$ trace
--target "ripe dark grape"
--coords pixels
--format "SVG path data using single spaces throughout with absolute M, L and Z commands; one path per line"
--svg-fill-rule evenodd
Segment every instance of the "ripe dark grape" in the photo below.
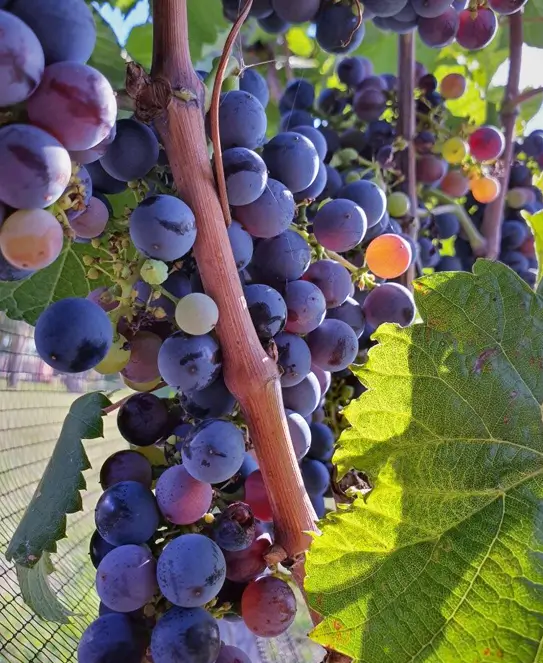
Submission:
M 245 444 L 244 436 L 240 429 L 230 422 L 217 419 L 207 419 L 196 427 L 183 441 L 182 452 L 183 463 L 189 473 L 196 479 L 203 482 L 214 484 L 226 481 L 239 471 L 244 458 Z
M 70 220 L 70 224 L 78 238 L 91 239 L 100 236 L 104 231 L 109 219 L 109 211 L 107 206 L 97 197 L 91 197 L 88 205 L 85 211 L 74 218 Z
M 280 18 L 291 23 L 303 23 L 309 21 L 313 21 L 317 14 L 320 4 L 320 0 L 298 0 L 294 3 L 290 0 L 272 0 L 273 9 Z
M 272 238 L 278 236 L 286 230 L 294 219 L 295 211 L 295 203 L 292 193 L 282 182 L 269 178 L 262 194 L 252 203 L 234 208 L 234 216 L 253 237 L 264 238 Z
M 359 90 L 355 95 L 353 102 L 353 107 L 358 117 L 365 122 L 371 122 L 380 118 L 386 108 L 386 96 L 383 91 L 370 87 L 371 88 Z
M 147 257 L 168 261 L 174 261 L 185 255 L 193 246 L 196 236 L 196 227 L 194 214 L 190 208 L 177 197 L 162 194 L 149 197 L 143 200 L 131 214 L 129 226 L 130 236 L 136 248 Z
M 303 79 L 294 79 L 288 83 L 280 100 L 280 110 L 282 114 L 293 109 L 302 110 L 311 110 L 315 99 L 315 89 L 313 85 L 310 81 Z
M 429 154 L 418 157 L 416 164 L 416 172 L 417 180 L 426 185 L 434 185 L 441 181 L 445 175 L 448 167 L 445 161 L 434 155 Z
M 281 381 L 282 386 L 287 387 L 294 386 L 303 380 L 305 376 L 309 373 L 311 364 L 311 354 L 309 349 L 305 340 L 292 333 L 283 332 L 277 335 L 274 340 L 276 344 L 278 356 L 278 364 L 282 370 Z
M 252 237 L 242 226 L 241 224 L 233 220 L 228 229 L 228 234 L 237 269 L 241 271 L 248 265 L 251 260 L 254 250 Z M 167 281 L 164 285 L 165 288 Z
M 335 319 L 326 319 L 319 327 L 307 336 L 307 342 L 311 352 L 312 361 L 324 371 L 337 372 L 345 369 L 354 361 L 358 352 L 358 343 L 357 336 L 352 328 L 343 321 Z
M 434 221 L 437 231 L 439 239 L 447 239 L 459 233 L 460 229 L 460 224 L 456 215 L 452 213 L 438 214 L 434 217 Z
M 527 4 L 528 0 L 489 0 L 488 4 L 491 9 L 495 12 L 500 15 L 509 15 L 513 14 L 517 12 L 523 7 Z
M 145 456 L 137 452 L 129 450 L 121 450 L 108 457 L 102 466 L 100 473 L 100 483 L 104 491 L 111 486 L 122 481 L 136 481 L 150 488 L 152 483 L 152 468 L 150 463 Z
M 337 67 L 337 76 L 341 82 L 351 87 L 356 88 L 364 79 L 373 74 L 373 66 L 370 60 L 361 56 L 354 56 L 344 58 L 340 61 Z
M 81 637 L 77 650 L 77 657 L 78 663 L 106 663 L 121 660 L 125 663 L 140 663 L 144 652 L 135 627 L 127 615 L 116 613 L 109 613 L 100 617 L 90 624 Z
M 100 161 L 101 165 L 108 174 L 121 181 L 129 181 L 144 177 L 157 162 L 159 154 L 159 144 L 154 132 L 147 126 L 133 119 L 125 119 L 117 121 L 115 138 Z
M 311 444 L 308 453 L 308 457 L 322 462 L 326 462 L 331 460 L 333 453 L 335 441 L 333 431 L 326 425 L 322 423 L 313 423 L 310 425 L 311 437 Z
M 89 549 L 89 554 L 94 568 L 97 568 L 104 557 L 112 550 L 116 547 L 103 539 L 97 530 L 95 530 L 90 540 Z
M 372 227 L 378 223 L 383 217 L 385 213 L 387 205 L 386 195 L 380 187 L 373 182 L 366 180 L 360 180 L 355 182 L 348 184 L 341 189 L 338 194 L 340 198 L 345 198 L 354 201 L 364 212 L 367 218 L 368 227 Z
M 376 287 L 370 291 L 363 304 L 363 309 L 367 322 L 375 329 L 381 324 L 387 322 L 396 323 L 404 327 L 412 324 L 415 316 L 415 307 L 413 298 L 410 292 L 405 287 L 395 283 L 386 283 Z
M 325 4 L 318 15 L 316 23 L 316 38 L 317 42 L 324 51 L 335 54 L 344 53 L 348 53 L 357 49 L 362 42 L 365 34 L 365 27 L 362 22 L 357 28 L 358 20 L 352 8 L 349 6 L 341 4 Z
M 146 546 L 132 545 L 122 545 L 109 552 L 102 560 L 98 567 L 96 577 L 96 587 L 97 593 L 103 603 L 112 610 L 124 613 L 131 612 L 142 607 L 152 599 L 157 589 L 156 570 L 156 563 L 150 551 Z
M 459 45 L 471 51 L 480 50 L 489 44 L 493 39 L 497 31 L 498 26 L 497 17 L 491 9 L 483 8 L 478 8 L 476 12 L 471 12 L 468 8 L 459 13 L 459 27 L 456 35 L 456 39 Z
M 319 460 L 309 458 L 305 458 L 300 465 L 302 476 L 308 494 L 313 495 L 322 495 L 328 489 L 330 482 L 330 474 L 325 464 Z
M 123 192 L 127 189 L 127 183 L 116 179 L 106 172 L 99 161 L 94 161 L 96 162 L 87 163 L 86 167 L 91 177 L 93 186 L 93 190 L 103 194 L 112 195 Z
M 350 297 L 348 297 L 344 303 L 338 307 L 333 308 L 328 310 L 326 318 L 331 319 L 340 320 L 350 326 L 353 330 L 358 338 L 362 335 L 365 325 L 365 318 L 361 306 L 357 301 Z
M 215 521 L 213 528 L 213 538 L 222 550 L 229 551 L 240 551 L 249 548 L 255 539 L 255 518 L 249 506 L 242 502 L 235 502 L 227 506 L 221 513 Z
M 307 453 L 311 443 L 311 434 L 309 426 L 303 417 L 296 412 L 286 409 L 285 412 L 287 417 L 287 421 L 295 454 L 298 461 L 300 461 Z
M 166 383 L 185 392 L 204 389 L 210 385 L 219 376 L 222 366 L 222 359 L 220 349 L 215 339 L 210 335 L 189 336 L 183 332 L 176 332 L 164 341 L 158 355 L 158 366 L 160 374 Z
M 116 484 L 106 490 L 99 499 L 95 511 L 95 518 L 97 530 L 105 540 L 113 545 L 118 546 L 129 544 L 142 544 L 149 540 L 153 535 L 158 526 L 159 520 L 159 513 L 154 496 L 150 489 L 137 482 L 131 481 L 125 481 Z
M 292 131 L 280 133 L 267 142 L 263 149 L 262 155 L 271 177 L 284 183 L 293 194 L 305 189 L 311 184 L 317 175 L 319 163 L 318 155 L 314 145 L 308 138 Z
M 293 622 L 296 614 L 296 599 L 293 592 L 285 581 L 272 576 L 265 576 L 250 583 L 245 590 L 242 597 L 242 617 L 245 624 L 252 632 L 261 637 L 275 637 L 286 631 Z
M 178 525 L 189 525 L 194 523 L 205 515 L 210 508 L 213 495 L 211 485 L 194 479 L 183 465 L 175 465 L 167 469 L 159 478 L 156 485 L 156 498 L 158 506 L 162 514 L 168 521 Z
M 175 605 L 187 608 L 201 607 L 216 596 L 225 580 L 226 564 L 223 554 L 217 544 L 207 537 L 200 534 L 184 534 L 170 541 L 159 556 L 157 567 L 157 579 L 162 594 Z
M 215 663 L 251 663 L 251 661 L 247 655 L 240 649 L 236 647 L 232 646 L 228 646 L 223 644 L 219 653 L 219 655 Z
M 275 237 L 259 242 L 254 253 L 253 262 L 258 268 L 259 273 L 267 279 L 276 280 L 280 282 L 293 281 L 299 279 L 307 269 L 310 263 L 311 251 L 307 241 L 296 232 L 291 230 L 287 230 Z
M 262 145 L 265 135 L 267 123 L 266 113 L 262 105 L 256 97 L 245 91 L 240 90 L 227 92 L 221 95 L 219 111 L 219 121 L 221 142 L 223 149 L 238 147 L 244 147 L 248 149 L 254 149 Z
M 150 446 L 169 433 L 169 420 L 167 407 L 165 402 L 153 394 L 147 393 L 133 394 L 120 408 L 117 417 L 117 424 L 121 435 L 130 443 L 137 446 Z
M 236 403 L 235 399 L 226 386 L 222 377 L 219 376 L 211 385 L 201 390 L 184 393 L 179 394 L 180 402 L 184 410 L 193 418 L 202 420 L 209 418 L 215 418 L 228 416 L 233 413 Z
M 428 268 L 435 267 L 438 263 L 440 259 L 439 251 L 433 242 L 428 237 L 420 237 L 418 241 L 419 247 L 419 258 L 423 267 Z
M 435 18 L 439 16 L 451 6 L 451 0 L 410 0 L 410 4 L 418 16 L 429 18 Z
M 299 413 L 304 417 L 308 416 L 317 408 L 321 398 L 321 391 L 319 382 L 314 373 L 310 372 L 303 380 L 294 386 L 282 389 L 283 395 L 283 399 L 285 407 Z
M 342 186 L 342 180 L 340 175 L 338 171 L 334 168 L 332 166 L 326 165 L 327 179 L 326 185 L 319 199 L 333 198 L 337 195 L 339 191 Z
M 158 368 L 158 354 L 163 342 L 159 336 L 151 332 L 145 331 L 138 331 L 130 341 L 130 359 L 127 365 L 121 372 L 123 376 L 136 383 L 143 383 L 150 382 L 156 379 L 160 376 L 160 372 Z
M 314 181 L 305 189 L 295 194 L 294 198 L 296 202 L 301 202 L 309 200 L 314 200 L 322 194 L 325 188 L 327 180 L 326 165 L 321 161 L 319 164 L 317 175 Z
M 293 127 L 298 126 L 307 126 L 314 127 L 314 118 L 309 111 L 298 109 L 294 109 L 283 114 L 282 114 L 279 128 L 281 132 L 287 132 L 292 131 Z
M 231 148 L 222 153 L 223 163 L 229 204 L 234 206 L 247 205 L 258 199 L 264 192 L 268 179 L 266 165 L 260 156 L 251 150 L 244 148 Z
M 152 634 L 150 650 L 154 663 L 215 663 L 220 651 L 221 641 L 218 623 L 208 612 L 200 608 L 189 609 L 174 607 L 169 609 L 157 623 Z
M 327 145 L 326 140 L 321 132 L 313 127 L 306 125 L 296 127 L 292 128 L 292 132 L 300 134 L 310 140 L 317 152 L 319 159 L 324 160 L 327 152 Z
M 244 293 L 250 315 L 258 335 L 261 340 L 268 340 L 281 332 L 285 325 L 287 316 L 287 309 L 284 298 L 277 291 L 270 287 L 262 284 L 253 284 L 248 286 L 244 289 Z
M 261 472 L 260 470 L 256 470 L 249 474 L 245 481 L 245 496 L 244 500 L 250 507 L 255 517 L 264 522 L 272 521 L 273 516 L 267 493 L 265 487 Z M 239 582 L 240 580 L 228 575 L 229 578 Z
M 326 313 L 326 301 L 322 292 L 317 286 L 309 281 L 300 280 L 287 283 L 284 289 L 284 298 L 287 308 L 287 319 L 285 330 L 296 334 L 303 334 L 308 333 L 318 327 L 323 320 Z
M 269 99 L 269 90 L 266 81 L 262 75 L 257 72 L 255 68 L 251 67 L 244 70 L 240 75 L 239 82 L 240 90 L 247 92 L 255 96 L 264 108 L 268 105 Z M 257 3 L 253 1 L 253 9 Z M 269 0 L 263 0 L 267 2 Z
M 320 208 L 313 219 L 313 231 L 319 243 L 326 248 L 338 252 L 345 252 L 354 248 L 362 241 L 367 229 L 367 219 L 363 209 L 351 200 L 338 198 Z
M 352 284 L 350 276 L 346 268 L 334 261 L 330 260 L 320 260 L 311 264 L 308 270 L 303 274 L 302 278 L 312 283 L 319 288 L 325 297 L 327 308 L 333 308 L 342 304 L 352 292 Z
M 274 12 L 270 15 L 258 20 L 258 24 L 261 29 L 265 32 L 269 34 L 281 34 L 285 32 L 289 27 L 289 23 L 281 18 Z
M 347 99 L 342 91 L 336 88 L 324 88 L 319 95 L 316 105 L 319 110 L 325 115 L 329 116 L 340 115 L 342 114 L 347 104 Z
M 427 18 L 421 17 L 418 22 L 418 33 L 421 40 L 425 45 L 434 48 L 441 48 L 452 43 L 456 37 L 459 27 L 459 20 L 458 13 L 453 8 L 449 8 L 436 18 Z

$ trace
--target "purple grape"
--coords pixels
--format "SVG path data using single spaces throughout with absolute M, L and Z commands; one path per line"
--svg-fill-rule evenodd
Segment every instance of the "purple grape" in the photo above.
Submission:
M 264 238 L 272 238 L 278 236 L 286 230 L 294 219 L 295 211 L 295 203 L 291 191 L 279 181 L 269 178 L 265 189 L 261 196 L 250 204 L 237 207 L 233 210 L 234 216 L 253 237 Z
M 328 470 L 323 463 L 317 460 L 307 458 L 302 461 L 300 467 L 304 484 L 309 495 L 321 495 L 328 490 L 330 483 L 330 475 Z
M 319 382 L 314 373 L 310 372 L 303 380 L 294 386 L 282 389 L 284 403 L 285 407 L 298 413 L 304 417 L 308 416 L 317 408 L 321 398 L 321 391 Z
M 331 374 L 329 371 L 325 371 L 316 365 L 312 363 L 311 367 L 311 371 L 315 374 L 319 382 L 321 389 L 322 396 L 324 396 L 328 391 L 331 385 Z
M 365 28 L 364 23 L 358 24 L 358 18 L 350 5 L 336 4 L 324 4 L 317 18 L 316 25 L 316 41 L 324 51 L 335 54 L 352 52 L 358 48 L 363 40 L 365 33 Z
M 320 160 L 324 160 L 327 152 L 327 145 L 326 140 L 320 131 L 311 126 L 306 125 L 302 125 L 297 127 L 293 127 L 291 131 L 302 135 L 311 141 L 316 150 Z
M 326 311 L 326 301 L 322 292 L 319 288 L 310 281 L 300 280 L 286 283 L 284 290 L 284 298 L 287 308 L 287 321 L 285 330 L 294 334 L 305 334 L 311 332 L 319 326 L 325 317 Z
M 239 86 L 241 90 L 249 93 L 256 97 L 264 108 L 268 105 L 269 99 L 269 91 L 267 83 L 263 76 L 252 67 L 242 70 L 242 72 L 239 78 Z M 250 16 L 257 3 L 253 1 L 253 6 L 250 13 Z M 269 3 L 269 0 L 263 0 L 268 3 Z M 270 15 L 273 10 L 270 9 Z
M 271 177 L 283 183 L 294 194 L 307 188 L 317 176 L 319 164 L 319 159 L 316 148 L 311 141 L 303 135 L 290 131 L 277 134 L 263 148 L 263 158 Z
M 268 340 L 277 335 L 284 328 L 287 316 L 287 309 L 284 298 L 275 290 L 267 285 L 259 284 L 252 284 L 244 288 L 244 293 L 250 315 L 258 335 L 261 340 Z
M 209 418 L 218 418 L 232 415 L 236 404 L 236 399 L 230 392 L 226 386 L 223 379 L 220 375 L 211 385 L 204 389 L 187 393 L 180 394 L 180 403 L 189 416 L 201 420 Z
M 229 204 L 235 206 L 249 205 L 258 199 L 264 192 L 268 179 L 266 164 L 259 155 L 251 150 L 237 147 L 224 151 L 222 157 Z
M 248 92 L 240 90 L 227 92 L 221 95 L 219 111 L 219 120 L 221 144 L 224 150 L 235 147 L 244 147 L 251 150 L 261 146 L 264 140 L 267 124 L 266 112 L 258 99 Z
M 338 252 L 345 252 L 354 248 L 362 241 L 367 229 L 367 219 L 363 209 L 351 200 L 339 198 L 328 203 L 320 208 L 313 219 L 313 231 L 317 240 L 324 248 Z
M 298 461 L 300 461 L 308 452 L 311 442 L 311 432 L 308 424 L 300 414 L 292 410 L 286 409 L 285 412 L 287 418 L 287 422 L 295 454 Z
M 178 525 L 190 525 L 201 519 L 210 508 L 213 496 L 211 484 L 201 482 L 193 478 L 183 465 L 175 465 L 167 469 L 159 478 L 156 485 L 156 498 L 159 509 L 167 520 Z
M 298 336 L 291 333 L 284 332 L 277 335 L 274 340 L 276 344 L 278 356 L 278 364 L 281 368 L 283 372 L 281 376 L 281 385 L 284 387 L 291 387 L 301 382 L 307 375 L 310 371 L 311 361 L 311 354 L 306 342 Z
M 86 164 L 86 167 L 91 177 L 94 190 L 109 195 L 119 194 L 127 189 L 127 182 L 120 181 L 108 174 L 104 169 L 99 161 L 96 161 Z
M 258 20 L 258 24 L 261 29 L 265 32 L 269 34 L 281 34 L 285 32 L 289 27 L 289 23 L 285 21 L 281 18 L 274 12 L 268 16 Z
M 386 212 L 387 200 L 385 194 L 381 188 L 373 182 L 366 180 L 358 180 L 343 187 L 338 193 L 339 198 L 345 198 L 354 202 L 363 210 L 366 216 L 368 228 L 373 227 L 382 220 Z
M 363 304 L 363 311 L 367 321 L 371 327 L 376 328 L 385 322 L 396 323 L 404 327 L 408 326 L 414 321 L 415 315 L 415 306 L 412 294 L 404 286 L 394 283 L 384 283 L 371 290 L 367 296 Z
M 311 439 L 311 444 L 308 453 L 308 457 L 324 462 L 330 461 L 333 455 L 335 441 L 334 434 L 330 427 L 322 423 L 313 423 L 310 425 Z
M 109 146 L 114 140 L 116 133 L 116 126 L 114 125 L 112 129 L 106 137 L 99 143 L 93 147 L 86 150 L 76 151 L 70 151 L 71 160 L 77 163 L 83 165 L 94 163 L 103 157 Z
M 89 550 L 89 554 L 93 565 L 96 570 L 104 557 L 112 550 L 116 547 L 104 540 L 96 529 L 90 539 Z
M 240 649 L 236 647 L 232 646 L 228 646 L 223 644 L 220 650 L 219 655 L 215 663 L 251 663 L 251 661 L 247 655 Z
M 288 111 L 293 110 L 311 110 L 315 97 L 315 89 L 313 84 L 309 81 L 305 79 L 294 79 L 289 82 L 285 89 L 280 101 L 280 112 L 283 114 Z
M 324 189 L 319 198 L 319 200 L 323 200 L 327 198 L 335 198 L 341 188 L 343 184 L 341 176 L 337 170 L 331 166 L 326 165 L 327 178 L 326 185 Z
M 216 519 L 214 524 L 212 533 L 214 541 L 218 544 L 221 549 L 228 551 L 238 551 L 247 549 L 254 541 L 256 532 L 255 525 L 255 518 L 249 506 L 242 502 L 235 502 L 227 506 Z
M 459 24 L 459 14 L 451 7 L 436 18 L 428 18 L 420 17 L 418 24 L 418 31 L 421 41 L 427 46 L 434 48 L 442 48 L 452 43 L 457 35 Z
M 410 0 L 411 6 L 418 16 L 428 18 L 436 18 L 446 11 L 451 5 L 452 0 Z
M 253 255 L 254 246 L 253 245 L 253 240 L 250 234 L 243 228 L 241 224 L 233 220 L 228 229 L 228 234 L 232 250 L 238 271 L 243 270 L 250 262 Z
M 152 468 L 150 463 L 145 456 L 135 451 L 129 450 L 121 450 L 108 457 L 102 466 L 100 473 L 100 483 L 104 491 L 113 485 L 122 481 L 136 481 L 149 488 L 152 486 Z
M 157 590 L 156 569 L 156 563 L 150 551 L 146 546 L 132 545 L 121 545 L 110 552 L 102 559 L 97 570 L 96 579 L 96 591 L 102 602 L 112 610 L 123 613 L 130 612 L 141 608 L 152 599 Z
M 117 417 L 117 424 L 121 435 L 131 444 L 142 447 L 151 445 L 169 433 L 169 418 L 166 403 L 155 395 L 150 393 L 138 393 L 133 395 L 120 407 Z
M 125 663 L 141 663 L 144 651 L 134 625 L 126 615 L 115 612 L 101 616 L 89 625 L 81 637 L 77 650 L 77 663 L 108 663 L 121 660 Z
M 334 319 L 326 319 L 319 327 L 307 336 L 307 342 L 310 349 L 313 363 L 326 371 L 333 372 L 342 371 L 355 361 L 358 351 L 358 338 L 353 329 L 343 321 Z
M 158 357 L 158 366 L 161 376 L 167 384 L 184 392 L 205 389 L 219 376 L 222 366 L 222 361 L 220 349 L 214 338 L 208 334 L 197 336 L 190 336 L 182 332 L 177 332 L 165 340 L 160 349 Z
M 180 298 L 184 297 L 192 292 L 190 280 L 182 271 L 177 270 L 171 272 L 166 280 L 162 283 L 162 287 L 175 297 Z
M 327 314 L 327 319 L 334 319 L 343 321 L 351 327 L 358 338 L 362 335 L 365 325 L 365 320 L 362 308 L 358 302 L 349 296 L 344 303 L 340 306 L 329 310 Z
M 108 174 L 121 181 L 130 181 L 142 178 L 156 165 L 159 154 L 159 143 L 154 133 L 149 127 L 134 119 L 122 119 L 117 122 L 115 138 L 100 161 L 101 165 Z
M 341 305 L 352 292 L 352 283 L 349 273 L 345 267 L 335 261 L 329 260 L 319 260 L 312 264 L 302 277 L 302 279 L 310 282 L 319 288 L 325 297 L 327 308 L 333 308 Z
M 373 66 L 370 60 L 361 56 L 354 56 L 344 58 L 340 61 L 337 67 L 337 73 L 339 80 L 347 86 L 355 88 L 367 77 L 373 75 Z
M 291 23 L 302 23 L 314 20 L 319 10 L 320 0 L 296 0 L 296 3 L 291 0 L 273 0 L 272 4 L 275 11 L 280 18 Z
M 309 266 L 311 258 L 311 251 L 307 241 L 294 231 L 286 230 L 278 236 L 259 242 L 254 253 L 253 262 L 258 268 L 259 273 L 271 280 L 282 282 L 297 280 L 302 276 Z
M 221 645 L 221 641 L 218 623 L 206 610 L 200 608 L 188 609 L 175 607 L 168 610 L 153 629 L 151 641 L 151 653 L 154 663 L 216 663 Z

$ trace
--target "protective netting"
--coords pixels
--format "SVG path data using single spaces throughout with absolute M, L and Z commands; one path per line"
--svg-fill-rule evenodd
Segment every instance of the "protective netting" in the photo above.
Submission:
M 98 479 L 100 466 L 108 455 L 128 446 L 118 433 L 114 416 L 106 417 L 104 438 L 86 441 L 85 446 L 92 468 L 85 475 L 88 490 L 83 492 L 83 511 L 68 517 L 68 536 L 58 544 L 58 554 L 51 557 L 56 568 L 51 577 L 51 585 L 63 603 L 73 614 L 69 626 L 46 622 L 35 616 L 22 600 L 13 564 L 7 562 L 3 554 L 48 462 L 70 404 L 81 393 L 94 390 L 112 391 L 120 387 L 118 379 L 106 380 L 95 372 L 69 377 L 56 373 L 37 356 L 33 340 L 32 328 L 24 323 L 10 321 L 0 313 L 0 554 L 0 663 L 76 663 L 76 649 L 82 632 L 97 613 L 98 601 L 94 588 L 95 572 L 88 555 L 88 543 L 94 527 L 93 517 L 95 505 L 101 490 Z M 241 625 L 221 624 L 222 638 L 229 644 L 236 644 L 246 650 L 254 663 L 311 663 L 322 660 L 322 649 L 310 644 L 305 636 L 310 626 L 308 615 L 302 610 L 293 627 L 284 635 L 272 641 L 256 638 Z

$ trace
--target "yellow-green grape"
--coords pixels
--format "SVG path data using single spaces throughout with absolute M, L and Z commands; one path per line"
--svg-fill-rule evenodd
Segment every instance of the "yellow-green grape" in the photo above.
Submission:
M 119 336 L 117 340 L 112 343 L 111 347 L 106 356 L 95 368 L 96 371 L 104 375 L 110 375 L 120 372 L 128 364 L 130 357 L 130 350 L 123 348 L 127 344 L 127 340 L 123 336 Z
M 162 260 L 149 259 L 145 261 L 140 270 L 140 275 L 143 281 L 152 285 L 158 285 L 166 281 L 168 274 L 168 267 Z
M 121 377 L 126 386 L 134 391 L 139 392 L 148 392 L 153 390 L 161 383 L 161 378 L 159 377 L 149 382 L 141 383 L 134 382 L 123 376 Z
M 405 193 L 399 191 L 389 194 L 387 201 L 387 209 L 390 215 L 394 218 L 401 218 L 408 214 L 410 210 L 410 199 Z
M 524 188 L 517 187 L 509 190 L 506 195 L 506 199 L 507 203 L 511 208 L 516 209 L 522 209 L 529 201 L 530 194 L 534 194 L 531 190 Z
M 214 301 L 207 295 L 200 293 L 192 293 L 182 298 L 177 304 L 175 312 L 175 319 L 180 329 L 191 335 L 200 335 L 208 333 L 216 326 L 219 315 L 218 309 Z
M 445 161 L 446 161 L 450 164 L 458 164 L 462 163 L 469 153 L 469 148 L 466 142 L 458 137 L 454 137 L 447 140 L 442 147 L 442 155 Z

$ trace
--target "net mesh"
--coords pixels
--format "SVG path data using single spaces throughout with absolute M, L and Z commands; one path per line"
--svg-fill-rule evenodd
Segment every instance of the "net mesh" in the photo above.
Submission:
M 83 392 L 96 390 L 113 391 L 121 386 L 117 379 L 107 380 L 95 372 L 74 376 L 58 375 L 38 357 L 33 340 L 33 329 L 24 323 L 11 321 L 0 313 L 0 554 L 0 663 L 77 663 L 76 649 L 82 632 L 97 614 L 98 600 L 94 588 L 95 572 L 88 555 L 89 539 L 94 529 L 93 514 L 95 505 L 101 491 L 98 478 L 100 466 L 107 456 L 128 446 L 118 433 L 114 416 L 105 417 L 103 438 L 85 441 L 85 448 L 92 467 L 85 475 L 87 490 L 83 492 L 83 511 L 68 517 L 67 537 L 58 543 L 58 553 L 52 557 L 56 570 L 50 577 L 51 586 L 72 615 L 70 624 L 63 625 L 47 622 L 39 618 L 24 604 L 18 586 L 14 565 L 6 561 L 3 553 L 29 502 L 51 455 L 70 404 Z M 287 633 L 272 641 L 256 638 L 240 624 L 221 623 L 221 636 L 226 643 L 239 646 L 247 652 L 254 663 L 315 663 L 323 658 L 323 651 L 304 637 L 311 626 L 307 611 L 301 610 L 294 625 Z

